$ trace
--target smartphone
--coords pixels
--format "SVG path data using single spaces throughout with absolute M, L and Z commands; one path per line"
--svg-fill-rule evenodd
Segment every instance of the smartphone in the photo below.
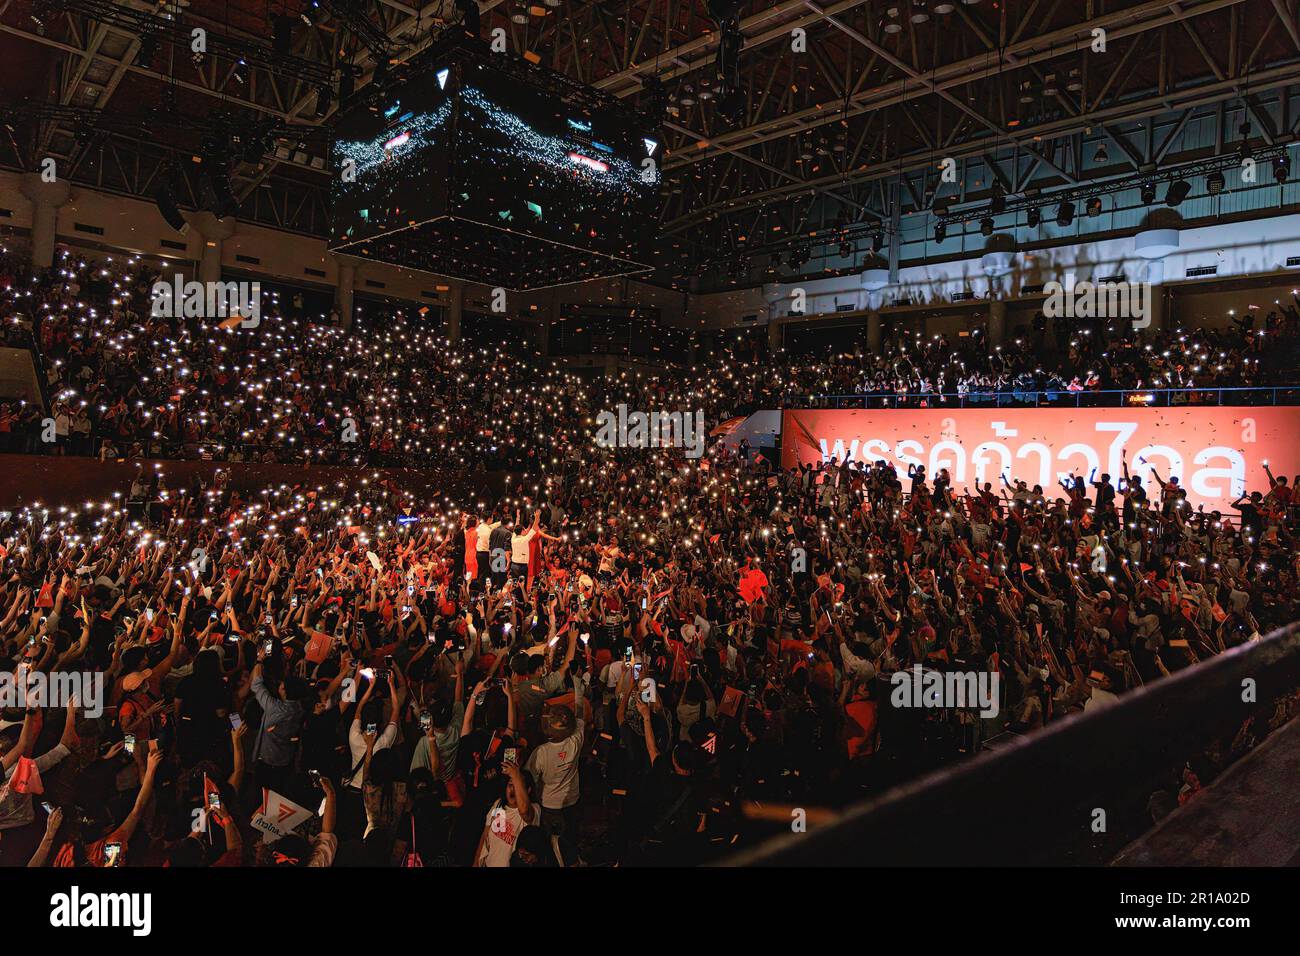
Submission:
M 642 662 L 636 662 L 633 666 L 633 675 L 634 679 L 639 680 L 641 676 L 642 668 Z
M 295 609 L 298 607 L 299 601 L 298 595 L 295 592 L 291 597 L 291 608 Z
M 633 653 L 633 649 L 630 645 L 629 647 L 625 648 L 624 655 L 624 661 L 628 663 L 632 662 Z
M 647 608 L 647 598 L 643 597 L 641 600 L 641 608 L 644 612 Z
M 373 735 L 377 734 L 378 728 L 377 723 L 371 722 L 366 725 L 365 732 L 368 735 Z
M 321 775 L 319 771 L 311 768 L 308 772 L 309 779 L 313 787 L 317 788 L 321 788 Z
M 273 639 L 267 637 L 263 642 L 263 650 L 265 655 L 269 656 L 273 654 Z
M 387 672 L 395 669 L 395 662 L 392 655 L 386 655 L 384 658 L 385 671 Z
M 146 619 L 150 622 L 152 622 L 154 618 L 154 614 L 152 608 L 146 608 L 145 611 Z
M 133 754 L 135 749 L 136 739 L 133 734 L 126 734 L 124 737 L 124 749 L 126 754 L 131 755 Z
M 121 852 L 121 843 L 106 843 L 104 846 L 104 856 L 105 866 L 110 867 L 117 867 Z
M 268 627 L 272 625 L 273 621 L 273 615 L 271 612 L 267 612 L 264 616 L 263 623 Z
M 232 730 L 238 730 L 242 725 L 242 719 L 238 713 L 230 713 L 229 718 Z
M 214 791 L 208 794 L 208 808 L 211 810 L 220 810 L 221 806 L 219 794 Z
M 419 726 L 422 731 L 427 732 L 432 726 L 432 721 L 431 714 L 427 712 L 422 712 L 419 717 Z
M 503 761 L 505 765 L 516 766 L 518 758 L 518 752 L 517 748 L 511 747 L 509 748 L 505 748 L 503 752 Z
M 41 804 L 42 809 L 46 812 L 47 815 L 51 815 L 55 809 L 51 803 L 47 801 L 42 801 Z

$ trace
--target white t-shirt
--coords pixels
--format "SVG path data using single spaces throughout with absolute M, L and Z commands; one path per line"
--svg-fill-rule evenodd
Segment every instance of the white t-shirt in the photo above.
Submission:
M 356 773 L 344 781 L 344 785 L 360 790 L 364 777 L 364 760 L 366 749 L 364 730 L 359 719 L 354 719 L 349 730 L 349 744 L 353 765 L 357 766 Z M 392 746 L 397 736 L 397 725 L 391 721 L 379 732 L 374 745 L 374 752 L 377 753 L 381 750 Z
M 513 849 L 520 833 L 525 826 L 538 824 L 540 819 L 540 808 L 535 804 L 529 804 L 530 818 L 526 821 L 516 808 L 506 806 L 498 799 L 488 811 L 485 822 L 488 831 L 479 859 L 481 865 L 487 867 L 509 867 Z
M 529 544 L 538 533 L 536 529 L 531 529 L 523 534 L 512 534 L 511 540 L 512 562 L 516 564 L 527 564 L 529 560 Z
M 476 550 L 480 552 L 485 552 L 489 550 L 489 544 L 491 532 L 500 525 L 500 521 L 492 523 L 480 522 L 476 527 Z
M 580 795 L 579 776 L 579 766 L 584 735 L 584 721 L 578 718 L 574 733 L 563 741 L 544 743 L 533 751 L 527 763 L 527 767 L 541 788 L 540 804 L 547 809 L 558 810 L 577 804 Z

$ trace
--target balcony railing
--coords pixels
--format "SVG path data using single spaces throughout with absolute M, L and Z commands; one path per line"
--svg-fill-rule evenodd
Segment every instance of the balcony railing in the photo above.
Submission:
M 781 401 L 784 408 L 881 409 L 898 408 L 1090 407 L 1151 407 L 1237 405 L 1247 406 L 1300 404 L 1300 385 L 1246 387 L 1109 390 L 1029 389 L 932 393 L 869 392 L 845 394 L 789 394 Z

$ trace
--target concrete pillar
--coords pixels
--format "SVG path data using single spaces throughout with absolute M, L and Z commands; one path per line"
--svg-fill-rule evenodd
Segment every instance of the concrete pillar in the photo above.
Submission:
M 464 294 L 464 284 L 460 282 L 451 282 L 450 301 L 447 313 L 446 333 L 448 340 L 452 343 L 458 343 L 461 338 L 461 327 L 463 314 Z
M 221 282 L 223 243 L 234 235 L 236 224 L 234 217 L 218 218 L 210 212 L 203 211 L 190 216 L 189 221 L 201 240 L 201 250 L 197 276 L 199 282 Z
M 356 272 L 356 264 L 351 260 L 340 257 L 338 261 L 338 278 L 336 287 L 335 304 L 342 329 L 351 329 L 354 321 L 354 296 Z
M 780 350 L 783 346 L 783 324 L 774 317 L 769 319 L 768 326 L 768 341 L 769 353 L 774 354 Z
M 882 351 L 883 339 L 883 326 L 881 314 L 878 309 L 873 309 L 867 313 L 867 344 L 870 352 L 877 355 Z
M 1006 321 L 1007 309 L 1006 302 L 1001 299 L 991 299 L 989 303 L 989 311 L 987 329 L 988 344 L 990 348 L 995 348 L 1004 344 L 1006 333 Z
M 32 204 L 31 263 L 34 269 L 46 269 L 53 265 L 58 209 L 68 201 L 70 194 L 70 185 L 66 180 L 43 181 L 40 174 L 34 172 L 23 175 L 21 189 L 24 195 Z
M 1151 259 L 1146 262 L 1146 280 L 1149 285 L 1149 314 L 1150 324 L 1147 328 L 1148 333 L 1154 335 L 1163 329 L 1165 322 L 1165 309 L 1166 303 L 1165 288 L 1163 282 L 1164 264 L 1162 259 Z
M 1163 284 L 1164 272 L 1164 259 L 1180 247 L 1180 234 L 1176 228 L 1147 228 L 1135 236 L 1134 245 L 1136 254 L 1146 260 L 1145 280 L 1149 285 L 1150 324 L 1145 329 L 1150 334 L 1155 334 L 1163 328 L 1165 317 L 1165 297 Z

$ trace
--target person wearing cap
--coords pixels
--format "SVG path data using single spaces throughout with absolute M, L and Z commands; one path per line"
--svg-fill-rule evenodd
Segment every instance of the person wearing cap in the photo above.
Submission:
M 585 722 L 575 716 L 573 709 L 565 705 L 556 705 L 549 708 L 542 716 L 542 730 L 546 741 L 532 752 L 527 763 L 527 769 L 538 783 L 542 810 L 542 825 L 554 835 L 567 834 L 572 840 L 578 832 L 580 790 L 579 767 L 582 756 Z

